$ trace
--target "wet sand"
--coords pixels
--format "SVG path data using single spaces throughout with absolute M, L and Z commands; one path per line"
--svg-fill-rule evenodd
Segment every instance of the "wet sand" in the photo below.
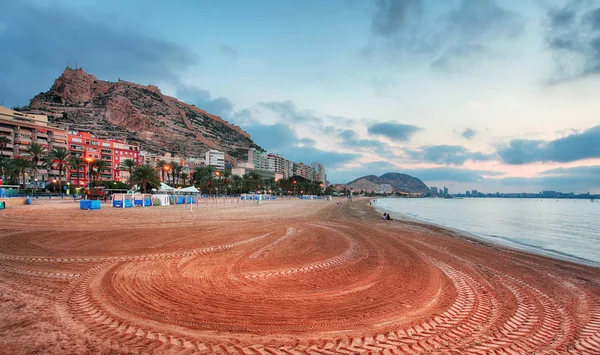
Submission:
M 174 354 L 355 354 L 359 353 L 404 354 L 432 353 L 477 354 L 600 354 L 600 269 L 509 250 L 459 236 L 443 229 L 408 221 L 383 221 L 366 199 L 341 204 L 323 201 L 277 200 L 258 205 L 249 203 L 208 204 L 189 210 L 189 206 L 117 209 L 104 205 L 100 211 L 82 211 L 74 201 L 34 201 L 32 206 L 16 206 L 0 212 L 0 347 L 2 353 L 89 354 L 137 353 Z

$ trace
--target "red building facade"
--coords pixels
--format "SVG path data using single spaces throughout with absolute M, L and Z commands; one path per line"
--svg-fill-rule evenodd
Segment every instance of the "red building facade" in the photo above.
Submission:
M 97 160 L 103 160 L 106 164 L 106 168 L 100 172 L 99 181 L 117 181 L 126 182 L 129 177 L 128 172 L 120 170 L 121 162 L 126 159 L 132 159 L 139 165 L 141 161 L 139 146 L 129 144 L 116 140 L 107 140 L 94 137 L 89 133 L 85 132 L 80 132 L 68 135 L 68 148 L 71 155 L 81 157 L 85 164 L 79 169 L 69 169 L 69 174 L 71 183 L 78 183 L 82 186 L 86 186 L 89 181 L 90 175 L 90 165 Z

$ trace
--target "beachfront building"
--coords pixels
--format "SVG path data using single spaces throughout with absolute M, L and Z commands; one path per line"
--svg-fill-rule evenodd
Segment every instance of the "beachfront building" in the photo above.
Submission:
M 175 164 L 182 165 L 182 162 L 184 162 L 184 158 L 175 156 L 168 152 L 163 155 L 155 154 L 157 153 L 152 153 L 145 151 L 140 152 L 141 157 L 141 161 L 143 165 L 148 165 L 155 168 L 157 167 L 159 161 L 163 161 L 171 165 Z
M 297 163 L 286 159 L 280 155 L 250 148 L 248 152 L 248 163 L 238 163 L 236 167 L 232 170 L 232 174 L 241 176 L 251 171 L 265 171 L 264 175 L 273 175 L 272 172 L 279 178 L 289 178 L 293 176 L 299 176 L 311 181 L 321 181 L 325 184 L 326 179 L 325 168 L 321 163 L 313 162 L 310 166 L 301 162 Z
M 224 152 L 223 152 L 216 150 L 210 150 L 206 152 L 205 157 L 205 164 L 208 166 L 213 166 L 218 170 L 224 170 L 225 167 Z
M 326 186 L 326 179 L 325 168 L 322 164 L 315 162 L 314 161 L 311 165 L 315 172 L 315 180 L 323 182 Z
M 125 183 L 129 177 L 129 172 L 120 170 L 121 162 L 127 159 L 131 159 L 141 165 L 142 159 L 139 146 L 126 143 L 122 141 L 97 138 L 87 132 L 71 132 L 68 136 L 68 149 L 71 156 L 77 156 L 86 162 L 85 166 L 80 169 L 69 169 L 69 182 L 74 183 L 79 182 L 81 186 L 86 186 L 90 180 L 97 179 L 100 181 L 120 181 Z M 92 177 L 90 163 L 97 160 L 103 160 L 106 164 L 106 168 L 101 171 L 99 177 Z
M 0 136 L 7 137 L 8 142 L 5 147 L 0 147 L 0 153 L 4 159 L 12 158 L 27 157 L 27 150 L 32 143 L 40 144 L 48 152 L 54 149 L 60 148 L 67 149 L 67 130 L 57 125 L 50 124 L 46 115 L 27 114 L 0 106 Z M 37 176 L 26 175 L 25 179 L 25 183 L 32 183 L 37 180 L 39 186 L 45 186 L 46 175 L 51 180 L 58 177 L 59 173 L 57 169 L 46 170 L 40 163 Z
M 248 162 L 253 164 L 255 169 L 265 170 L 269 170 L 270 169 L 269 162 L 268 153 L 263 151 L 259 151 L 253 148 L 249 150 L 251 150 L 252 154 L 249 153 L 249 158 L 251 154 L 252 156 L 252 160 L 248 160 Z

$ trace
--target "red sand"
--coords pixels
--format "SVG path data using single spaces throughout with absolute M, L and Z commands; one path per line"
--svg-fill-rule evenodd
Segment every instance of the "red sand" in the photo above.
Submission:
M 58 201 L 48 202 L 34 201 L 34 205 L 13 207 L 0 213 L 0 348 L 2 353 L 86 354 L 131 353 L 291 354 L 422 353 L 459 354 L 600 354 L 600 269 L 497 248 L 437 228 L 409 222 L 384 221 L 362 200 L 337 205 L 334 201 L 273 201 L 262 205 L 236 203 L 190 210 L 186 206 L 125 209 L 113 209 L 105 205 L 101 211 L 80 211 L 74 202 Z

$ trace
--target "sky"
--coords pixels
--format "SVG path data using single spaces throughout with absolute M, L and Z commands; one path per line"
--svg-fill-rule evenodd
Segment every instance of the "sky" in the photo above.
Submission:
M 24 106 L 37 93 L 48 90 L 67 65 L 77 65 L 102 80 L 115 81 L 119 78 L 143 84 L 159 86 L 163 93 L 193 104 L 244 128 L 261 147 L 291 160 L 324 163 L 330 183 L 344 183 L 364 175 L 398 172 L 417 176 L 429 186 L 448 187 L 451 193 L 474 189 L 485 192 L 538 192 L 544 190 L 600 194 L 600 0 L 266 0 L 90 1 L 0 0 L 0 101 L 3 106 Z

